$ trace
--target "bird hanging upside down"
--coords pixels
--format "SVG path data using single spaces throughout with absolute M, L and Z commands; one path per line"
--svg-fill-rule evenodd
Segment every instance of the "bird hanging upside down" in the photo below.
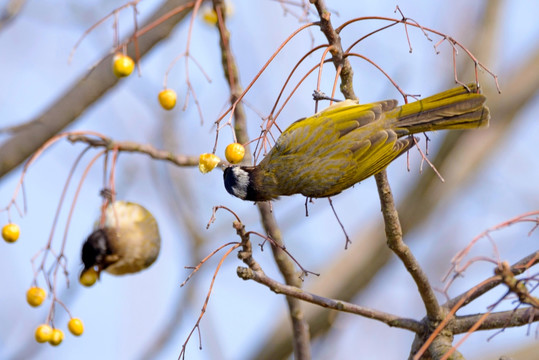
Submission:
M 488 126 L 490 117 L 489 110 L 484 104 L 487 98 L 479 93 L 476 84 L 469 84 L 468 88 L 460 86 L 409 104 L 398 106 L 395 99 L 360 105 L 356 101 L 346 100 L 333 105 L 312 116 L 294 122 L 282 133 L 271 150 L 257 166 L 229 166 L 224 171 L 224 183 L 227 191 L 240 199 L 254 201 L 269 201 L 285 195 L 301 194 L 310 198 L 330 197 L 383 170 L 396 158 L 408 150 L 415 143 L 412 134 L 435 130 L 454 129 L 468 129 Z
M 81 282 L 86 285 L 91 286 L 95 280 L 86 283 L 82 279 L 89 274 L 95 274 L 98 279 L 100 272 L 104 270 L 113 275 L 120 275 L 138 272 L 147 268 L 157 259 L 160 249 L 160 236 L 156 220 L 150 212 L 140 205 L 135 203 L 122 201 L 115 201 L 106 208 L 104 216 L 104 224 L 98 227 L 92 232 L 83 245 L 82 250 L 82 259 L 84 266 L 81 276 Z

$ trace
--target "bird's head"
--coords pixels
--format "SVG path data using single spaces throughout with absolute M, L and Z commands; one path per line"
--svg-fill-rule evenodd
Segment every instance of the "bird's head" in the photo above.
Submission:
M 252 168 L 241 166 L 229 166 L 224 169 L 224 184 L 227 192 L 243 200 L 251 200 L 248 195 L 252 195 L 253 190 L 251 178 Z
M 276 191 L 276 186 L 269 181 L 273 177 L 267 176 L 259 166 L 230 166 L 224 169 L 224 184 L 227 192 L 243 200 L 259 202 L 277 199 L 281 194 Z
M 90 234 L 87 239 L 83 245 L 82 250 L 82 260 L 84 267 L 83 272 L 97 265 L 100 271 L 105 268 L 106 264 L 105 260 L 108 254 L 110 254 L 109 243 L 108 236 L 104 229 L 97 229 Z

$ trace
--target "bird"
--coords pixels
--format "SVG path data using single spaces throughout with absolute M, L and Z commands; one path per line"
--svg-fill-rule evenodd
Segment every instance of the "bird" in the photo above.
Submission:
M 98 279 L 102 270 L 114 275 L 121 275 L 139 272 L 153 264 L 159 255 L 161 240 L 157 222 L 153 215 L 145 208 L 137 203 L 124 201 L 114 201 L 105 208 L 103 225 L 98 224 L 91 234 L 86 239 L 82 247 L 81 256 L 84 267 L 80 275 L 81 283 L 85 284 L 82 279 L 86 274 L 95 274 Z M 95 283 L 95 276 L 93 281 L 89 285 Z
M 417 101 L 399 106 L 397 100 L 387 100 L 361 105 L 353 100 L 341 101 L 309 117 L 297 120 L 281 133 L 272 148 L 256 166 L 227 166 L 224 170 L 224 184 L 227 192 L 243 200 L 259 202 L 273 200 L 283 196 L 301 194 L 308 198 L 322 198 L 334 196 L 384 169 L 400 155 L 406 152 L 415 143 L 413 134 L 436 130 L 481 128 L 488 126 L 490 118 L 485 96 L 479 93 L 478 85 L 469 83 Z

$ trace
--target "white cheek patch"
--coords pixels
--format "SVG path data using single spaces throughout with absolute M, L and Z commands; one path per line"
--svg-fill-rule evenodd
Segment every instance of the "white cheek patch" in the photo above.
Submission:
M 238 167 L 233 167 L 232 171 L 236 181 L 232 188 L 235 196 L 241 199 L 245 199 L 247 196 L 247 191 L 250 179 L 248 172 Z

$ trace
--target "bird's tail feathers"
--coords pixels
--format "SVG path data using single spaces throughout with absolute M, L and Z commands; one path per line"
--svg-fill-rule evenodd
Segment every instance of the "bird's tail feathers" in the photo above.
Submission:
M 394 125 L 397 131 L 406 134 L 411 134 L 429 131 L 447 129 L 465 129 L 483 127 L 488 126 L 490 117 L 489 110 L 484 104 L 486 100 L 484 95 L 477 93 L 477 88 L 475 84 L 469 84 L 468 89 L 463 86 L 458 87 L 397 108 L 386 115 L 389 118 L 393 118 L 397 121 Z

